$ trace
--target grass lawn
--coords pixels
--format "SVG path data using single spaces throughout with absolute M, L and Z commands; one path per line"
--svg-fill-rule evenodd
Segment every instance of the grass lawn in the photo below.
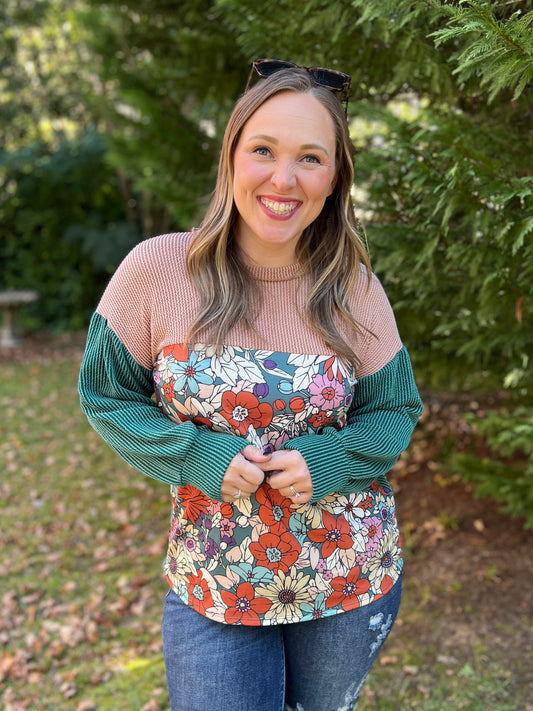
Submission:
M 77 393 L 79 355 L 57 353 L 53 358 L 0 365 L 0 649 L 0 708 L 6 711 L 63 711 L 168 711 L 160 635 L 160 619 L 166 586 L 161 573 L 169 511 L 167 488 L 124 465 L 89 426 L 79 408 Z M 460 645 L 453 653 L 440 641 L 449 630 L 453 613 L 445 626 L 439 618 L 439 600 L 462 592 L 417 576 L 416 571 L 427 565 L 427 551 L 417 546 L 417 524 L 408 521 L 405 529 L 408 576 L 399 621 L 362 694 L 358 709 L 364 711 L 413 709 L 443 711 L 461 709 L 472 711 L 527 709 L 528 684 L 508 662 L 505 652 L 491 647 L 487 634 L 481 634 L 466 649 Z M 513 631 L 503 619 L 500 636 L 512 639 Z M 531 619 L 523 622 L 531 634 Z

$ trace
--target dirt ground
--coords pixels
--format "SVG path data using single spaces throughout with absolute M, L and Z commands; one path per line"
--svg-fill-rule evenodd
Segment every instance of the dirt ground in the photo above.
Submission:
M 449 473 L 440 459 L 443 443 L 452 441 L 457 450 L 468 446 L 471 435 L 462 418 L 463 413 L 491 403 L 476 403 L 467 397 L 444 396 L 422 393 L 426 407 L 407 454 L 398 462 L 391 474 L 391 482 L 396 494 L 398 517 L 403 530 L 409 598 L 419 600 L 420 614 L 408 612 L 410 630 L 403 630 L 435 652 L 435 658 L 466 659 L 479 657 L 479 649 L 487 650 L 488 658 L 502 664 L 518 676 L 520 688 L 533 688 L 533 558 L 532 553 L 533 531 L 524 529 L 523 521 L 502 513 L 495 502 L 475 497 L 471 486 L 463 482 L 457 474 Z M 81 358 L 85 334 L 57 337 L 41 333 L 25 340 L 21 346 L 11 349 L 0 349 L 0 363 L 22 361 L 30 355 L 45 359 Z M 527 710 L 533 710 L 533 694 Z
M 400 525 L 403 530 L 406 556 L 406 580 L 421 603 L 420 617 L 408 618 L 415 625 L 412 636 L 435 649 L 435 657 L 465 660 L 477 658 L 486 650 L 486 657 L 511 671 L 521 689 L 533 689 L 533 558 L 532 553 L 533 531 L 524 529 L 524 521 L 501 512 L 493 500 L 476 498 L 471 485 L 462 481 L 460 475 L 450 473 L 439 457 L 444 442 L 454 442 L 454 448 L 461 451 L 472 446 L 472 434 L 461 415 L 494 403 L 473 402 L 470 398 L 450 395 L 442 397 L 422 393 L 426 409 L 413 437 L 408 454 L 395 467 L 390 479 L 395 490 Z M 530 701 L 524 711 L 533 711 L 533 690 Z M 484 457 L 483 444 L 477 443 L 476 448 Z

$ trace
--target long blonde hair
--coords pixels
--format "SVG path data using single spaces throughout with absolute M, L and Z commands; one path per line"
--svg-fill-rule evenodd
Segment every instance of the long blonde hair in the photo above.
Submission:
M 306 316 L 310 326 L 343 361 L 357 367 L 360 360 L 341 334 L 341 329 L 354 329 L 359 333 L 363 330 L 350 312 L 347 302 L 359 268 L 365 264 L 369 281 L 371 273 L 369 258 L 361 238 L 350 195 L 353 179 L 353 148 L 344 111 L 337 97 L 329 90 L 316 85 L 304 69 L 283 70 L 259 82 L 238 100 L 228 122 L 222 144 L 216 188 L 202 224 L 196 231 L 187 255 L 188 271 L 199 294 L 200 308 L 187 336 L 190 343 L 204 329 L 208 330 L 212 342 L 221 345 L 229 331 L 241 321 L 253 329 L 254 315 L 251 310 L 252 295 L 256 287 L 236 248 L 233 234 L 238 215 L 233 199 L 234 153 L 244 125 L 259 107 L 276 94 L 283 92 L 309 93 L 315 96 L 331 115 L 335 129 L 336 143 L 336 183 L 332 194 L 327 198 L 321 214 L 303 232 L 296 249 L 296 257 L 312 280 L 306 303 Z

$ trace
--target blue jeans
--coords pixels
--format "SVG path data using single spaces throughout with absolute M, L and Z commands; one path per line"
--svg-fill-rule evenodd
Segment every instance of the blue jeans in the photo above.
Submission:
M 391 590 L 382 598 L 367 606 L 333 616 L 301 623 L 256 627 L 223 624 L 207 619 L 185 604 L 170 590 L 166 597 L 163 618 L 163 646 L 167 678 L 172 711 L 351 711 L 364 681 L 393 625 L 400 604 L 402 581 L 401 577 Z

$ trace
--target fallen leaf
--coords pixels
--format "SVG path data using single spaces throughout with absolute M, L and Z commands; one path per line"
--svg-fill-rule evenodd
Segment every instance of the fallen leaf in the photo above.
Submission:
M 384 655 L 384 656 L 379 657 L 379 661 L 382 666 L 392 665 L 397 663 L 398 661 L 398 657 L 393 655 L 389 656 Z
M 96 705 L 94 702 L 87 700 L 83 700 L 78 703 L 76 707 L 76 711 L 93 711 L 96 709 Z
M 416 676 L 419 672 L 419 667 L 416 665 L 404 665 L 403 669 L 402 670 L 404 674 L 411 676 Z

